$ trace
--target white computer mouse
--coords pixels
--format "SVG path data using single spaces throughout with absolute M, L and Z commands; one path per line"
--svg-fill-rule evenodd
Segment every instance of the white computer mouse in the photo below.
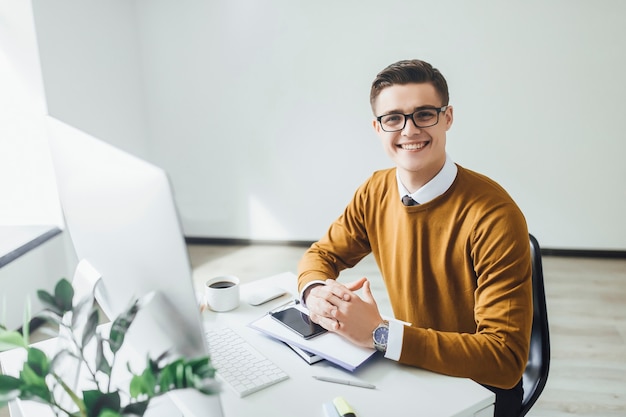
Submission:
M 273 286 L 261 286 L 256 288 L 248 295 L 247 300 L 248 303 L 253 306 L 257 306 L 284 295 L 287 291 L 281 287 Z

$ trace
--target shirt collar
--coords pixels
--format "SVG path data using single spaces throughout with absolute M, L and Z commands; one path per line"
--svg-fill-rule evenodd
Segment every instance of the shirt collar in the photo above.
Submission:
M 456 177 L 458 169 L 456 165 L 446 153 L 446 160 L 443 167 L 436 176 L 414 193 L 410 194 L 401 181 L 397 169 L 396 172 L 396 176 L 400 198 L 406 195 L 409 195 L 416 201 L 421 204 L 427 203 L 446 192 L 450 188 Z

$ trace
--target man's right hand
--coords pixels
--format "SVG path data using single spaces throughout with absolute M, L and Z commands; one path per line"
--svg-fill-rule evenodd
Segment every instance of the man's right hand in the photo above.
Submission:
M 366 277 L 345 285 L 340 283 L 332 279 L 327 279 L 325 285 L 315 285 L 308 288 L 303 297 L 310 314 L 311 320 L 330 331 L 335 331 L 339 329 L 339 323 L 336 319 L 339 301 L 349 302 L 353 296 L 352 292 L 361 288 L 366 279 Z
M 366 277 L 362 279 L 343 285 L 333 280 L 327 280 L 325 285 L 320 285 L 312 288 L 306 301 L 312 320 L 328 330 L 336 333 L 356 344 L 368 348 L 373 348 L 372 332 L 383 320 L 371 291 L 370 284 Z M 361 296 L 354 291 L 363 290 Z

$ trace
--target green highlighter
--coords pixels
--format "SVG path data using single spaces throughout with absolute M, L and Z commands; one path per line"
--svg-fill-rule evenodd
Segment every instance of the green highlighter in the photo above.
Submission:
M 346 401 L 343 397 L 336 397 L 333 401 L 333 403 L 339 415 L 343 417 L 356 417 L 355 413 L 351 407 Z

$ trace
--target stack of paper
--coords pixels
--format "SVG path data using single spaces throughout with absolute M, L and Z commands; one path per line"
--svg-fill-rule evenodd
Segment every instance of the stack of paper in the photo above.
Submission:
M 309 364 L 313 364 L 323 360 L 325 359 L 318 355 L 304 350 L 298 347 L 288 343 L 284 343 L 288 346 L 295 352 L 304 360 Z

